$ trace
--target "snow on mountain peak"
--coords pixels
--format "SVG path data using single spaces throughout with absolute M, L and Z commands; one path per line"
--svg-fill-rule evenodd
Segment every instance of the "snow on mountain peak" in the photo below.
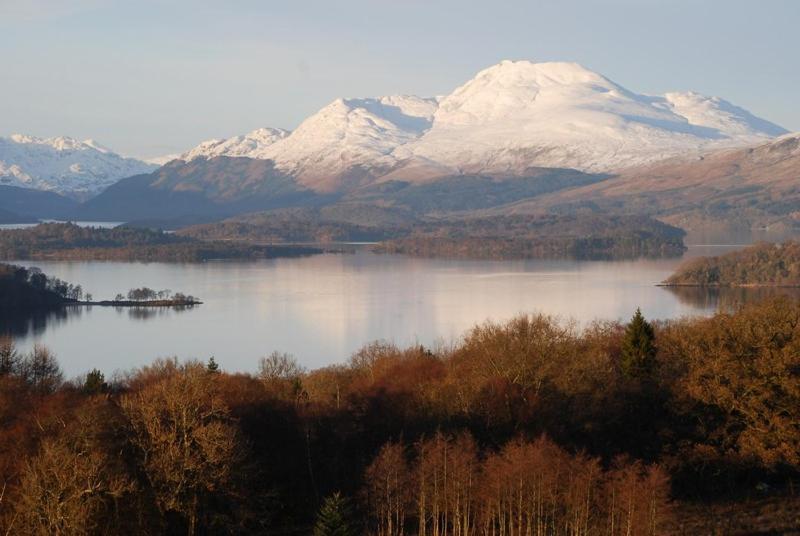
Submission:
M 373 98 L 338 98 L 308 118 L 291 133 L 278 129 L 263 129 L 228 139 L 207 141 L 180 156 L 183 160 L 218 156 L 247 157 L 274 160 L 276 167 L 314 190 L 327 191 L 355 187 L 373 180 L 416 180 L 448 174 L 471 173 L 524 174 L 530 167 L 566 167 L 595 172 L 605 172 L 681 155 L 692 155 L 718 148 L 742 146 L 766 141 L 787 131 L 717 97 L 707 97 L 694 92 L 670 93 L 663 96 L 640 95 L 577 63 L 516 61 L 505 60 L 481 71 L 446 97 L 426 98 L 405 95 Z
M 419 162 L 436 162 L 435 174 L 445 166 L 453 172 L 521 174 L 531 167 L 566 167 L 602 172 L 720 146 L 757 142 L 786 131 L 722 100 L 691 93 L 653 97 L 637 94 L 576 63 L 534 63 L 527 61 L 504 61 L 480 72 L 472 79 L 441 100 L 431 128 L 418 139 L 397 150 L 396 156 L 416 168 Z M 393 172 L 392 177 L 402 177 L 402 170 Z
M 246 134 L 225 139 L 215 139 L 204 141 L 196 147 L 178 156 L 180 160 L 189 161 L 199 157 L 211 158 L 217 156 L 246 157 L 258 158 L 265 148 L 288 136 L 289 132 L 278 128 L 260 128 Z
M 47 190 L 77 197 L 86 197 L 96 193 L 120 179 L 153 170 L 155 166 L 130 158 L 125 158 L 92 140 L 81 141 L 68 137 L 41 138 L 19 134 L 14 134 L 6 138 L 0 137 L 0 184 Z

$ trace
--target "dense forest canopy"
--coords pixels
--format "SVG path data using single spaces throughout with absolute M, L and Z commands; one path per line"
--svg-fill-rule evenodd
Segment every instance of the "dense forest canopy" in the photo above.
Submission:
M 758 528 L 781 533 L 795 526 L 798 501 L 780 492 L 800 475 L 800 302 L 780 298 L 703 318 L 651 323 L 638 313 L 630 323 L 598 322 L 581 329 L 544 315 L 522 315 L 507 322 L 476 325 L 456 345 L 435 349 L 373 343 L 356 352 L 347 363 L 307 371 L 290 355 L 275 353 L 260 360 L 257 374 L 226 373 L 224 355 L 205 362 L 166 360 L 108 379 L 98 370 L 65 383 L 54 356 L 41 347 L 27 353 L 17 352 L 11 340 L 0 341 L 0 527 L 4 532 L 25 534 L 264 533 L 480 535 L 484 534 L 730 534 Z M 771 495 L 781 498 L 768 516 L 749 516 L 745 501 L 721 519 L 713 514 L 717 500 Z
M 792 240 L 782 243 L 759 243 L 741 250 L 715 257 L 705 257 L 693 259 L 682 266 L 664 283 L 668 285 L 729 287 L 734 286 L 800 286 L 800 243 Z

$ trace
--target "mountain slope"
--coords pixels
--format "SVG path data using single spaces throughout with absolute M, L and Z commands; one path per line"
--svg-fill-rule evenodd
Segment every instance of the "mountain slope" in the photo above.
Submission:
M 607 172 L 677 156 L 696 156 L 714 149 L 757 144 L 787 131 L 724 100 L 691 92 L 651 96 L 637 94 L 575 63 L 535 63 L 527 61 L 505 61 L 482 71 L 449 95 L 438 98 L 400 96 L 369 99 L 338 99 L 303 122 L 293 133 L 267 143 L 247 146 L 239 137 L 201 146 L 186 153 L 187 157 L 224 155 L 273 160 L 278 170 L 297 179 L 300 184 L 320 192 L 349 191 L 378 181 L 423 181 L 462 174 L 525 176 L 531 169 L 544 167 L 571 168 L 589 172 Z
M 630 168 L 607 180 L 530 200 L 515 203 L 498 210 L 502 212 L 522 213 L 544 210 L 576 210 L 581 207 L 592 207 L 605 210 L 648 213 L 670 223 L 688 229 L 707 227 L 791 228 L 800 226 L 800 133 L 783 136 L 751 147 L 715 151 L 691 160 L 676 158 L 644 166 Z
M 272 161 L 246 158 L 215 157 L 210 159 L 198 158 L 186 163 L 179 160 L 174 161 L 150 174 L 134 176 L 121 180 L 82 205 L 78 213 L 82 219 L 124 221 L 147 219 L 178 219 L 190 216 L 218 218 L 235 214 L 272 208 L 310 204 L 317 202 L 318 195 L 297 185 L 293 179 L 276 170 Z
M 129 176 L 153 170 L 156 166 L 135 159 L 125 158 L 98 144 L 92 140 L 80 141 L 71 138 L 63 137 L 44 139 L 16 134 L 6 138 L 0 137 L 0 184 L 55 192 L 77 198 L 85 198 L 95 194 L 120 179 Z
M 69 218 L 79 204 L 75 200 L 50 192 L 17 187 L 0 185 L 0 209 L 25 217 L 23 221 L 30 218 L 49 219 L 62 219 Z

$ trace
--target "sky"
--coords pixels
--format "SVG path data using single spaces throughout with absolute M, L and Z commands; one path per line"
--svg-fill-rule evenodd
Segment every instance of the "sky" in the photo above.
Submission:
M 66 135 L 82 139 L 91 138 L 128 156 L 151 157 L 183 151 L 206 139 L 232 136 L 265 126 L 291 129 L 335 98 L 395 94 L 446 95 L 480 70 L 505 59 L 578 62 L 637 92 L 652 94 L 690 90 L 722 97 L 792 131 L 800 131 L 800 39 L 800 0 L 484 0 L 215 0 L 0 0 L 0 136 L 21 133 L 45 137 Z

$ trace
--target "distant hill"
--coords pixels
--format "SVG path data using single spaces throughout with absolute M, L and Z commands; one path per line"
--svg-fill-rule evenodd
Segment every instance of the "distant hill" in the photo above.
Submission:
M 23 216 L 4 209 L 0 208 L 0 224 L 7 224 L 30 223 L 35 223 L 37 220 L 34 218 L 27 216 Z
M 30 221 L 34 219 L 64 219 L 70 217 L 80 204 L 74 200 L 55 193 L 11 186 L 0 185 L 0 210 L 15 214 L 23 220 L 7 223 L 17 223 Z
M 584 213 L 648 215 L 685 229 L 718 228 L 792 230 L 800 225 L 800 135 L 788 135 L 753 147 L 715 151 L 689 161 L 677 159 L 621 171 L 617 174 L 590 174 L 571 169 L 533 168 L 524 176 L 450 175 L 423 181 L 390 180 L 374 182 L 346 192 L 324 195 L 299 185 L 295 179 L 279 172 L 271 161 L 238 157 L 197 158 L 188 162 L 175 161 L 154 173 L 123 180 L 80 207 L 75 216 L 86 220 L 149 220 L 165 228 L 219 220 L 250 212 L 296 207 L 325 207 L 348 214 L 348 207 L 360 206 L 358 214 L 365 216 L 364 207 L 391 208 L 411 219 L 425 215 L 472 214 L 479 216 L 552 213 L 569 215 Z
M 199 158 L 188 162 L 174 161 L 153 173 L 124 179 L 81 206 L 77 213 L 80 219 L 93 220 L 159 221 L 163 226 L 170 227 L 170 220 L 181 221 L 220 219 L 245 213 L 292 207 L 347 206 L 354 204 L 361 206 L 392 207 L 408 213 L 422 214 L 467 211 L 497 206 L 567 188 L 585 185 L 604 180 L 608 176 L 588 174 L 573 170 L 534 168 L 525 177 L 449 176 L 421 183 L 396 180 L 372 184 L 347 192 L 332 194 L 320 194 L 298 184 L 294 179 L 279 172 L 271 161 L 246 158 L 216 157 L 211 159 Z
M 188 216 L 211 216 L 219 219 L 231 215 L 288 206 L 301 206 L 316 203 L 325 198 L 299 186 L 291 178 L 277 171 L 271 161 L 242 158 L 219 157 L 210 159 L 197 159 L 188 163 L 173 161 L 151 174 L 134 176 L 120 181 L 81 206 L 78 213 L 82 219 L 120 221 L 156 219 L 184 218 Z
M 606 180 L 567 190 L 562 190 L 531 200 L 524 200 L 496 209 L 502 213 L 525 213 L 546 210 L 568 213 L 584 209 L 597 211 L 648 214 L 687 230 L 699 228 L 793 229 L 800 226 L 800 134 L 782 136 L 769 142 L 745 148 L 716 151 L 691 160 L 673 159 L 651 165 L 624 170 Z

